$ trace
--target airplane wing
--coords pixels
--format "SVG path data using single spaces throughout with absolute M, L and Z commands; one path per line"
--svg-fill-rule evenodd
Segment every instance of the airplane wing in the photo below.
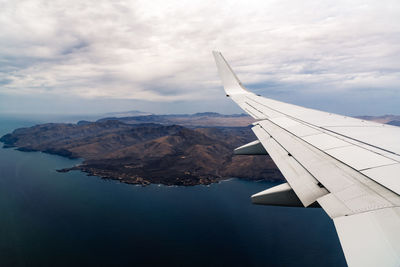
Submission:
M 288 182 L 263 191 L 252 196 L 252 203 L 270 205 L 293 206 L 321 206 L 334 222 L 348 266 L 400 266 L 400 127 L 377 123 L 311 109 L 265 98 L 248 91 L 238 79 L 220 52 L 213 52 L 217 66 L 226 94 L 251 116 L 257 120 L 251 128 L 259 140 L 243 146 L 235 150 L 235 154 L 269 154 Z

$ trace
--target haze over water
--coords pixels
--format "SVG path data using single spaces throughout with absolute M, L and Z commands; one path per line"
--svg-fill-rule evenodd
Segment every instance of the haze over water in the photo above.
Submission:
M 129 185 L 87 176 L 81 172 L 58 173 L 54 170 L 78 164 L 80 160 L 73 160 L 37 152 L 21 152 L 11 149 L 0 149 L 0 266 L 23 266 L 120 265 L 124 266 L 141 265 L 219 266 L 223 265 L 240 266 L 345 266 L 345 260 L 332 222 L 322 209 L 308 209 L 256 206 L 251 204 L 248 196 L 277 184 L 268 182 L 251 182 L 235 179 L 209 186 L 171 187 L 153 185 L 145 187 Z M 2 117 L 0 121 L 0 136 L 19 127 L 33 125 L 32 121 L 19 121 Z

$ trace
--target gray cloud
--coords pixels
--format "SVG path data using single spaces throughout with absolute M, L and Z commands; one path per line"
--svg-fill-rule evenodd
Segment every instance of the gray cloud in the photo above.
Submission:
M 379 96 L 388 97 L 398 93 L 400 81 L 400 5 L 398 1 L 185 1 L 57 1 L 21 0 L 23 1 L 0 1 L 0 94 L 11 96 L 62 96 L 87 99 L 128 99 L 160 102 L 193 101 L 209 101 L 222 92 L 211 55 L 211 50 L 221 50 L 238 73 L 242 81 L 258 92 L 272 97 L 293 94 L 314 95 L 341 94 L 357 96 L 379 90 Z

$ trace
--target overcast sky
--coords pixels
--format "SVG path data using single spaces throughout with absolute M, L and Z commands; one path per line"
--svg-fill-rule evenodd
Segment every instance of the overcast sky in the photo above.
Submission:
M 76 1 L 0 0 L 0 113 L 103 113 L 127 110 L 139 110 L 157 113 L 190 113 L 202 111 L 215 111 L 225 113 L 242 112 L 230 100 L 225 98 L 211 53 L 212 49 L 221 51 L 246 86 L 257 93 L 272 98 L 323 110 L 350 115 L 400 114 L 400 1 L 321 1 L 265 1 L 181 1 L 108 1 L 96 0 Z

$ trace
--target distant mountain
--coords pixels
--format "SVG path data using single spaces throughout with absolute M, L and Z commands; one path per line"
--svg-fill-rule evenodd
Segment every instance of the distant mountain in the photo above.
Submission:
M 249 116 L 245 114 L 223 115 L 218 113 L 210 112 L 203 112 L 205 113 L 185 114 L 157 115 L 132 116 L 124 117 L 109 117 L 98 120 L 98 122 L 110 120 L 117 120 L 128 124 L 147 123 L 156 123 L 166 125 L 176 124 L 181 125 L 188 127 L 196 127 L 200 126 L 213 127 L 234 127 L 239 126 L 243 127 L 248 125 L 255 121 L 254 119 Z
M 390 121 L 386 124 L 388 124 L 396 126 L 400 126 L 400 120 L 392 120 L 394 121 Z
M 0 140 L 7 147 L 15 147 L 22 151 L 39 151 L 74 158 L 83 158 L 84 162 L 80 165 L 60 171 L 79 170 L 84 171 L 91 175 L 120 180 L 121 182 L 139 184 L 159 183 L 169 185 L 186 185 L 207 184 L 231 177 L 274 180 L 282 179 L 281 175 L 270 158 L 261 156 L 232 156 L 233 149 L 256 138 L 248 127 L 188 128 L 177 125 L 164 125 L 152 123 L 129 124 L 116 120 L 101 120 L 97 122 L 82 122 L 75 124 L 52 123 L 17 129 L 13 133 L 3 136 Z
M 115 112 L 105 113 L 104 116 L 107 117 L 120 117 L 137 116 L 141 116 L 152 115 L 152 113 L 139 111 L 137 110 L 133 110 L 131 111 Z
M 395 121 L 400 121 L 400 115 L 384 115 L 380 116 L 358 116 L 355 118 L 359 118 L 361 119 L 375 121 L 375 122 L 391 124 L 390 122 Z

